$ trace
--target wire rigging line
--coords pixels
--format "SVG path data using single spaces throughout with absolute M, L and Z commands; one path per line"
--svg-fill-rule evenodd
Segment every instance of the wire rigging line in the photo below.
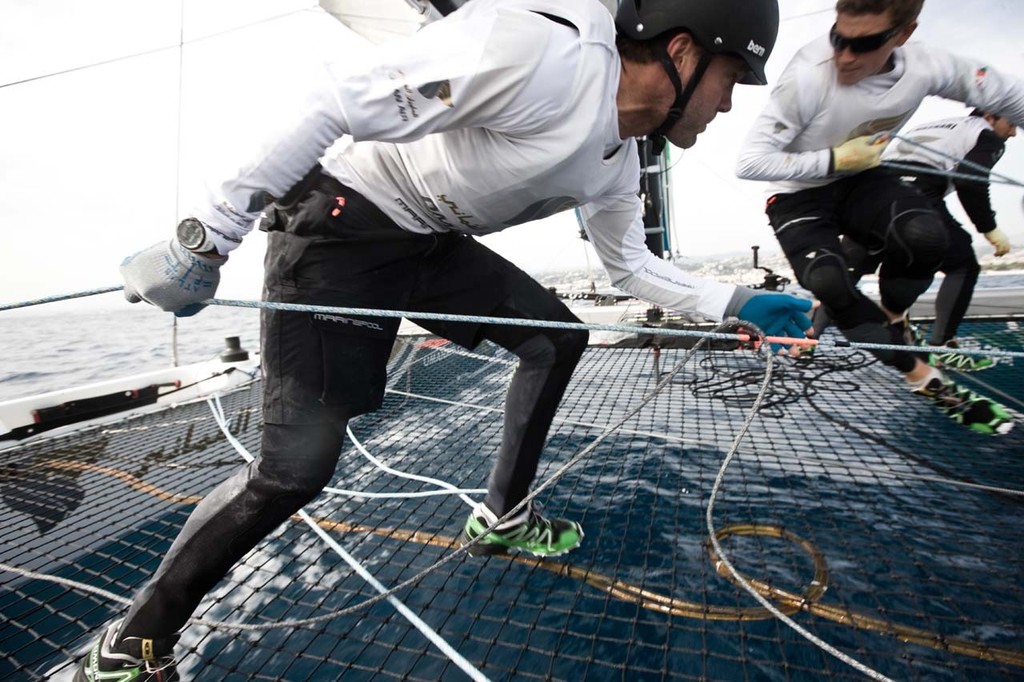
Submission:
M 965 158 L 959 158 L 944 151 L 921 142 L 912 138 L 895 133 L 884 133 L 892 138 L 918 147 L 929 153 L 955 162 L 959 165 L 976 171 L 982 175 L 976 175 L 936 169 L 922 170 L 920 166 L 914 166 L 888 161 L 883 163 L 884 166 L 903 170 L 904 169 L 931 174 L 942 175 L 984 183 L 1008 184 L 1013 186 L 1024 187 L 1024 183 L 1004 175 L 997 173 L 992 169 Z
M 172 50 L 179 50 L 186 45 L 195 44 L 291 16 L 309 11 L 316 6 L 307 7 L 260 19 L 216 32 L 200 36 L 187 41 L 183 40 L 184 32 L 183 24 L 178 43 L 159 47 L 63 69 L 0 84 L 0 89 L 4 89 L 82 71 L 96 68 Z
M 1 84 L 0 90 L 73 73 L 131 60 L 179 48 L 178 44 L 174 44 L 143 51 L 68 68 Z
M 180 203 L 182 156 L 184 96 L 184 75 L 185 69 L 184 56 L 185 34 L 185 0 L 180 1 L 180 12 L 178 58 L 177 116 L 175 149 L 176 153 L 175 164 L 175 173 L 173 214 L 179 219 L 178 212 Z
M 1024 187 L 1021 183 L 1011 180 L 983 177 L 977 175 L 944 170 L 918 164 L 908 164 L 892 161 L 883 161 L 880 165 L 885 168 L 902 171 L 916 175 L 930 175 L 962 180 L 985 184 L 995 184 Z
M 0 304 L 0 312 L 39 305 L 86 297 L 119 291 L 123 289 L 123 286 L 114 286 L 88 290 L 46 297 L 7 304 Z

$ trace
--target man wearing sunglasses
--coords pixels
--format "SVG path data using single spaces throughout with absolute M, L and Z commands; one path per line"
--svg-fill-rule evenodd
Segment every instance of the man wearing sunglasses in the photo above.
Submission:
M 836 21 L 828 34 L 804 46 L 786 67 L 765 108 L 744 142 L 736 170 L 740 178 L 771 181 L 767 210 L 771 226 L 801 285 L 810 290 L 828 309 L 840 330 L 852 342 L 907 346 L 910 342 L 905 315 L 912 303 L 928 288 L 948 249 L 947 230 L 928 198 L 893 172 L 877 166 L 888 139 L 884 133 L 901 130 L 929 94 L 963 102 L 1006 116 L 1018 124 L 1024 121 L 1024 82 L 994 71 L 984 63 L 909 41 L 924 0 L 838 0 Z M 913 390 L 935 402 L 949 417 L 980 433 L 997 434 L 1009 431 L 1014 421 L 1002 405 L 961 387 L 909 350 L 872 350 L 881 362 L 901 372 Z M 839 241 L 843 235 L 862 245 L 879 260 L 880 307 L 867 298 L 856 286 Z

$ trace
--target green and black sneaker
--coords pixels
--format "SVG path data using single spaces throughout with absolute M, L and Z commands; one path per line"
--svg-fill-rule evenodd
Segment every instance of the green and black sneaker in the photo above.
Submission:
M 121 619 L 108 626 L 97 642 L 93 646 L 74 674 L 74 682 L 176 682 L 180 680 L 172 653 L 177 637 L 165 638 L 157 640 L 129 637 L 120 642 L 116 642 L 118 630 L 122 623 Z
M 942 367 L 961 372 L 967 372 L 978 371 L 990 368 L 996 364 L 993 358 L 967 355 L 959 351 L 959 343 L 955 340 L 950 340 L 944 345 L 951 350 L 941 353 L 934 353 L 930 355 L 929 363 L 933 366 Z
M 953 420 L 964 425 L 977 432 L 989 435 L 1002 435 L 1010 432 L 1014 425 L 1014 419 L 1003 405 L 960 386 L 951 380 L 936 375 L 923 386 L 913 392 L 926 396 L 939 407 Z
M 469 547 L 469 553 L 474 556 L 503 554 L 512 549 L 528 552 L 536 556 L 547 557 L 562 555 L 580 546 L 584 535 L 580 525 L 576 522 L 561 519 L 547 519 L 530 507 L 524 520 L 493 531 L 476 543 Z M 480 536 L 490 524 L 479 510 L 471 512 L 463 530 L 462 541 L 464 545 Z

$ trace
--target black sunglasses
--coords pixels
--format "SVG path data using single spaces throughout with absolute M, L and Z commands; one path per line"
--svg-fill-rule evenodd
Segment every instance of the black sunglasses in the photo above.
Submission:
M 879 33 L 851 38 L 843 36 L 837 32 L 835 23 L 831 28 L 829 34 L 830 42 L 835 51 L 840 52 L 848 48 L 855 54 L 861 54 L 871 52 L 880 48 L 887 42 L 898 34 L 903 26 L 896 26 Z

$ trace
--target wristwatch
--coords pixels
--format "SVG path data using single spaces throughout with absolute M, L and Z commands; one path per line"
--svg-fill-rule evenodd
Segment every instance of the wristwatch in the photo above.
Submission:
M 178 240 L 184 248 L 200 255 L 219 256 L 213 241 L 209 238 L 205 225 L 196 218 L 186 218 L 178 224 L 176 233 Z

